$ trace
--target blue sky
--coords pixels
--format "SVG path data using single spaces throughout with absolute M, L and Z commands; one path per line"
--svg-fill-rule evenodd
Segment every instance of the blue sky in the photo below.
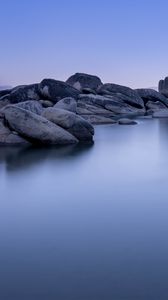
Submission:
M 112 82 L 130 86 L 134 88 L 139 87 L 146 87 L 157 86 L 159 79 L 168 75 L 168 19 L 167 15 L 168 9 L 168 1 L 164 0 L 157 1 L 153 0 L 106 0 L 102 1 L 96 0 L 88 0 L 82 1 L 78 0 L 0 0 L 0 34 L 1 38 L 0 55 L 0 84 L 9 84 L 14 85 L 41 81 L 42 78 L 47 77 L 64 80 L 72 74 L 76 72 L 83 72 L 92 74 L 96 74 L 102 78 L 103 82 Z

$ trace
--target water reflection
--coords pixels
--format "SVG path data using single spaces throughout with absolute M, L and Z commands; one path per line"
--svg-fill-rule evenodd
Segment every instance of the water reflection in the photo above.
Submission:
M 57 159 L 72 160 L 74 156 L 77 160 L 77 157 L 82 155 L 86 152 L 90 151 L 94 145 L 94 144 L 90 143 L 92 144 L 82 144 L 76 145 L 45 147 L 1 147 L 0 150 L 0 164 L 5 164 L 7 171 L 15 171 L 23 169 L 26 170 L 26 169 L 39 164 L 45 161 L 46 160 L 59 160 Z

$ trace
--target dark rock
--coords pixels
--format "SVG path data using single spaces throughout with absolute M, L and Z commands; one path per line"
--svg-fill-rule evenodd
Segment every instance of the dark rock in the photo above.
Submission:
M 166 105 L 165 106 L 162 102 L 158 101 L 154 102 L 152 101 L 148 101 L 145 106 L 146 106 L 147 110 L 155 110 L 166 109 L 167 108 Z
M 88 88 L 82 88 L 81 93 L 86 94 L 92 94 L 96 95 L 97 94 L 96 91 L 92 90 L 94 89 Z
M 13 105 L 29 111 L 35 113 L 39 115 L 41 115 L 44 109 L 39 101 L 36 101 L 31 100 L 23 102 L 19 103 Z
M 98 107 L 98 106 L 91 105 L 78 101 L 77 112 L 79 114 L 83 115 L 92 114 L 108 116 L 112 116 L 114 115 L 113 112 L 110 111 L 102 107 Z
M 16 103 L 23 102 L 29 100 L 38 100 L 40 99 L 39 95 L 38 84 L 33 84 L 29 85 L 25 85 L 16 87 L 13 89 L 12 90 L 9 97 L 10 103 Z
M 79 91 L 68 84 L 64 82 L 52 79 L 44 79 L 39 85 L 39 89 L 42 97 L 43 97 L 46 99 L 50 100 L 55 103 L 56 103 L 60 100 L 67 97 L 77 98 L 79 94 Z
M 77 107 L 77 103 L 75 99 L 71 97 L 66 97 L 68 98 L 64 98 L 57 102 L 54 106 L 56 108 L 58 108 L 70 111 L 76 113 Z
M 107 83 L 108 84 L 104 84 L 98 89 L 98 93 L 102 95 L 110 95 L 114 96 L 120 94 L 118 95 L 122 95 L 126 96 L 125 100 L 123 101 L 128 104 L 129 104 L 138 108 L 142 108 L 144 107 L 144 103 L 142 99 L 135 90 L 132 89 L 128 87 L 115 84 Z
M 39 101 L 44 108 L 51 107 L 53 107 L 54 103 L 52 101 L 48 100 L 39 100 Z
M 60 145 L 65 144 L 71 144 L 79 142 L 76 138 L 67 131 L 60 127 L 54 124 L 43 117 L 29 111 L 13 105 L 8 105 L 10 106 L 5 107 L 3 111 L 5 116 L 5 118 L 11 128 L 24 137 L 29 141 L 33 143 L 50 144 L 56 144 Z
M 100 124 L 115 124 L 116 122 L 116 121 L 108 117 L 107 117 L 101 115 L 97 115 L 91 114 L 89 115 L 81 115 L 81 117 L 82 117 L 88 121 L 89 123 L 97 125 Z
M 12 90 L 13 89 L 7 89 L 5 90 L 0 90 L 0 98 L 6 95 L 9 95 Z
M 121 125 L 135 125 L 138 123 L 136 121 L 129 119 L 123 118 L 119 120 L 118 119 L 118 124 Z
M 144 101 L 145 105 L 149 100 L 154 101 L 159 101 L 163 103 L 168 106 L 168 99 L 160 93 L 155 90 L 151 89 L 136 89 L 136 90 L 139 95 Z
M 9 95 L 10 94 L 6 95 L 5 95 L 0 98 L 0 109 L 1 109 L 9 104 L 10 104 Z
M 51 108 L 47 108 L 43 113 L 42 115 L 47 119 L 52 122 L 64 128 L 74 135 L 78 140 L 83 141 L 91 141 L 93 140 L 94 130 L 93 126 L 88 122 L 79 116 L 72 112 L 61 109 Z
M 99 77 L 92 75 L 81 73 L 77 73 L 73 75 L 66 81 L 66 82 L 80 91 L 88 89 L 88 88 L 95 91 L 102 85 L 102 83 Z
M 110 97 L 98 95 L 94 95 L 90 94 L 91 95 L 86 95 L 80 94 L 78 98 L 78 102 L 93 105 L 91 106 L 96 106 L 101 107 L 109 111 L 119 114 L 133 113 L 137 113 L 142 112 L 143 109 L 138 109 L 134 107 L 129 105 L 119 98 L 118 100 L 117 96 L 110 96 Z

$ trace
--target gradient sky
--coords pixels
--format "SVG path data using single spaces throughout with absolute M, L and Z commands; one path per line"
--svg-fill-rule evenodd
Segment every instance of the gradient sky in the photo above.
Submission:
M 168 0 L 162 0 L 84 0 L 86 1 L 75 0 L 0 0 L 0 35 L 1 39 L 0 52 L 0 85 L 5 84 L 15 85 L 28 83 L 37 82 L 46 77 L 65 80 L 72 74 L 76 72 L 82 72 L 99 75 L 104 82 L 111 82 L 130 86 L 134 88 L 139 87 L 148 87 L 157 86 L 159 79 L 168 75 Z

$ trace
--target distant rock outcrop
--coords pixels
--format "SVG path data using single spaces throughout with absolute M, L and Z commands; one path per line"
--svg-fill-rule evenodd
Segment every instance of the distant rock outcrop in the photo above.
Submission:
M 131 125 L 138 123 L 133 119 L 138 116 L 145 115 L 156 118 L 168 118 L 168 77 L 160 81 L 159 86 L 159 92 L 153 89 L 132 89 L 128 87 L 112 83 L 103 83 L 99 77 L 92 75 L 81 73 L 76 73 L 65 82 L 53 79 L 43 79 L 40 83 L 18 86 L 13 88 L 0 91 L 0 144 L 7 145 L 53 144 L 57 145 L 66 144 L 75 144 L 81 142 L 93 142 L 94 132 L 94 128 L 92 124 L 110 124 Z

